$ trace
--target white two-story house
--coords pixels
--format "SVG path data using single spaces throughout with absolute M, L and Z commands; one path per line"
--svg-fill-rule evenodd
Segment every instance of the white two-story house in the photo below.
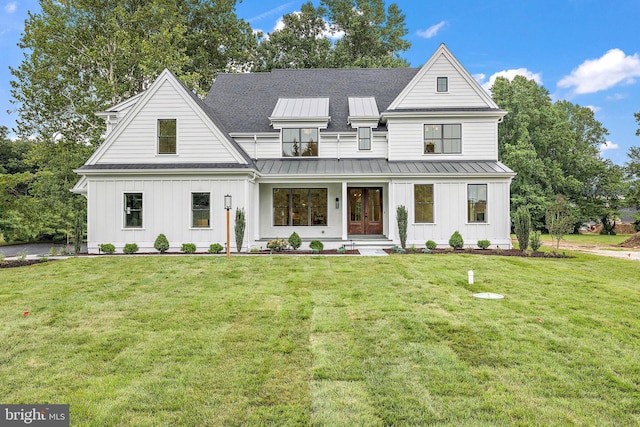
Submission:
M 330 69 L 276 70 L 267 73 L 219 74 L 204 102 L 194 95 L 166 69 L 146 91 L 100 114 L 108 125 L 104 142 L 77 172 L 82 177 L 73 190 L 88 198 L 88 252 L 96 254 L 100 243 L 113 243 L 119 252 L 126 243 L 137 243 L 142 251 L 152 251 L 155 237 L 163 232 L 171 243 L 171 250 L 178 250 L 182 243 L 195 243 L 199 251 L 206 251 L 211 243 L 226 243 L 225 195 L 232 196 L 231 229 L 236 208 L 244 208 L 246 215 L 244 249 L 265 247 L 268 239 L 289 237 L 294 230 L 306 241 L 317 238 L 330 248 L 345 245 L 391 245 L 400 243 L 396 219 L 396 207 L 404 205 L 409 215 L 407 244 L 422 247 L 427 239 L 446 247 L 453 231 L 460 231 L 468 247 L 483 239 L 491 240 L 492 246 L 510 247 L 510 183 L 515 173 L 498 161 L 498 126 L 506 112 L 500 109 L 443 44 L 420 69 Z

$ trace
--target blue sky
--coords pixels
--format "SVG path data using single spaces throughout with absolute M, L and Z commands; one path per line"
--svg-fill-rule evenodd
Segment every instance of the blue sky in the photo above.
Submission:
M 623 165 L 629 146 L 640 146 L 640 137 L 635 136 L 636 124 L 632 113 L 640 111 L 640 34 L 637 30 L 640 13 L 640 0 L 617 0 L 613 2 L 598 0 L 496 0 L 466 1 L 395 0 L 405 14 L 411 48 L 403 56 L 415 67 L 422 65 L 441 43 L 445 44 L 472 75 L 488 87 L 496 76 L 522 74 L 534 79 L 548 90 L 554 100 L 563 99 L 594 109 L 596 117 L 609 131 L 607 147 L 603 147 L 602 156 Z M 17 46 L 28 10 L 38 11 L 38 1 L 0 0 L 0 124 L 11 128 L 16 120 L 16 114 L 8 114 L 5 110 L 13 108 L 10 103 L 9 66 L 18 67 L 23 55 Z M 238 15 L 248 21 L 254 29 L 269 32 L 276 28 L 282 15 L 299 10 L 304 1 L 270 0 L 245 0 L 237 6 Z

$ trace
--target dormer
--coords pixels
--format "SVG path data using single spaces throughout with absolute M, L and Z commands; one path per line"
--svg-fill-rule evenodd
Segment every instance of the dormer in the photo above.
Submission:
M 313 97 L 315 98 L 279 98 L 273 111 L 269 119 L 271 124 L 274 129 L 293 128 L 313 128 L 326 129 L 330 120 L 329 111 L 329 98 Z

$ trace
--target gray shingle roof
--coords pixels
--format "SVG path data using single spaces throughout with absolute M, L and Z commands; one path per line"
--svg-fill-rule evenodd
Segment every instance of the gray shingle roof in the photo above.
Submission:
M 397 68 L 395 69 L 325 69 L 275 70 L 265 73 L 253 73 L 219 74 L 205 100 L 206 104 L 228 132 L 275 132 L 269 122 L 269 118 L 279 98 L 316 97 L 330 97 L 329 114 L 331 118 L 327 131 L 353 131 L 347 123 L 349 112 L 348 97 L 375 97 L 379 110 L 384 111 L 418 72 L 419 68 Z

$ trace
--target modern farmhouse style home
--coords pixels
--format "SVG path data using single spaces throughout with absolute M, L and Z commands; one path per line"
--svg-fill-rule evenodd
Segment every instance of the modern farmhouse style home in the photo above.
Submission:
M 469 247 L 484 238 L 503 248 L 510 248 L 510 183 L 515 173 L 498 161 L 498 125 L 505 114 L 442 44 L 421 69 L 326 69 L 276 70 L 265 73 L 219 74 L 204 103 L 166 69 L 147 90 L 99 114 L 106 122 L 105 141 L 77 172 L 82 177 L 73 190 L 88 198 L 88 252 L 96 254 L 100 243 L 113 243 L 120 252 L 126 243 L 137 243 L 142 251 L 151 250 L 159 233 L 166 234 L 174 251 L 184 243 L 195 243 L 199 251 L 206 251 L 211 243 L 226 243 L 225 195 L 232 196 L 232 230 L 235 208 L 244 208 L 246 215 L 245 249 L 265 247 L 270 238 L 288 238 L 295 230 L 305 241 L 319 239 L 329 248 L 354 245 L 389 246 L 400 243 L 395 212 L 399 205 L 405 206 L 409 214 L 407 245 L 423 246 L 427 239 L 446 247 L 453 231 L 459 231 Z

